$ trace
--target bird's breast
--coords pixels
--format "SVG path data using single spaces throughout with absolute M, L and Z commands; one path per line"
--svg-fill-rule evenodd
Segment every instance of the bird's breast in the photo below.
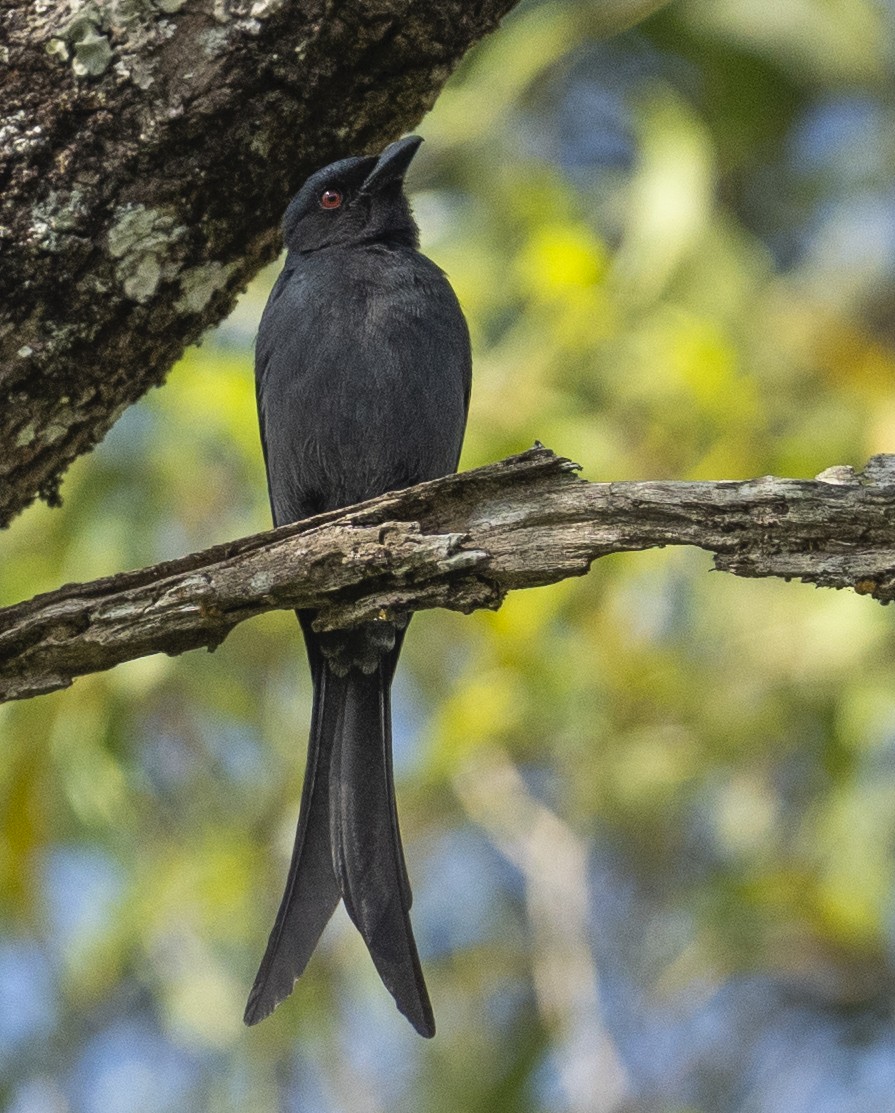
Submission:
M 258 340 L 259 398 L 265 426 L 271 477 L 281 471 L 285 484 L 301 493 L 312 492 L 320 509 L 329 509 L 449 472 L 455 468 L 465 421 L 465 385 L 468 374 L 468 336 L 456 299 L 438 267 L 414 253 L 364 251 L 335 253 L 328 259 L 314 258 L 307 270 L 297 267 L 264 318 Z

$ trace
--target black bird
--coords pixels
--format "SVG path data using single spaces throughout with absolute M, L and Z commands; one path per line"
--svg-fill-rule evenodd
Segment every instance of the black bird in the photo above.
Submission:
M 273 521 L 278 526 L 453 472 L 458 465 L 472 380 L 469 335 L 457 298 L 442 271 L 418 251 L 418 231 L 403 189 L 404 175 L 422 140 L 412 135 L 388 146 L 379 157 L 349 157 L 313 173 L 289 205 L 282 225 L 288 256 L 262 316 L 256 347 L 256 390 Z M 284 896 L 244 1014 L 247 1025 L 263 1020 L 292 990 L 340 899 L 363 937 L 380 977 L 403 1013 L 421 1035 L 434 1035 L 434 1021 L 409 918 L 411 894 L 398 827 L 392 774 L 390 688 L 405 631 L 396 622 L 376 621 L 353 630 L 321 635 L 312 630 L 313 613 L 299 612 L 312 674 L 314 694 L 307 764 L 295 843 Z

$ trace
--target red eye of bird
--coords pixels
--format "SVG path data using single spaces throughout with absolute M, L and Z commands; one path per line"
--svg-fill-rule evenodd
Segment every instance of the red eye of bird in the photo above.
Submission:
M 341 193 L 335 190 L 327 189 L 321 194 L 320 201 L 321 206 L 326 209 L 335 209 L 341 206 L 343 199 Z

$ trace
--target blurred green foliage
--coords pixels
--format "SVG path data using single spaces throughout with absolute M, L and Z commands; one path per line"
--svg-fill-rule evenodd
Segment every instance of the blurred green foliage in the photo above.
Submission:
M 214 655 L 146 659 L 77 682 L 72 690 L 0 709 L 0 1106 L 7 1113 L 328 1110 L 810 1111 L 895 1110 L 893 847 L 895 843 L 895 641 L 890 613 L 855 595 L 712 575 L 704 553 L 671 550 L 603 559 L 585 579 L 511 597 L 498 614 L 429 613 L 414 620 L 396 688 L 396 753 L 401 818 L 416 897 L 414 916 L 439 1025 L 436 1041 L 423 1045 L 394 1011 L 356 935 L 340 912 L 292 998 L 256 1030 L 241 1027 L 242 1006 L 279 900 L 299 801 L 310 693 L 294 618 L 278 613 L 241 626 Z M 621 23 L 640 3 L 527 2 L 468 58 L 420 129 L 427 139 L 410 179 L 425 249 L 448 273 L 469 316 L 476 377 L 463 467 L 483 464 L 541 440 L 598 479 L 806 476 L 895 448 L 895 186 L 895 12 L 884 0 L 686 0 L 605 41 L 607 9 Z M 266 528 L 268 515 L 254 410 L 251 339 L 276 267 L 258 277 L 231 319 L 173 369 L 166 386 L 127 412 L 99 450 L 70 469 L 62 511 L 32 508 L 0 540 L 3 603 Z

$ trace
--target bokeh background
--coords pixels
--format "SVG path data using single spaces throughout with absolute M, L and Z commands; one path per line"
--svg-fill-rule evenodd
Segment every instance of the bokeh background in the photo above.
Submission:
M 396 1012 L 341 909 L 293 997 L 259 1028 L 244 1029 L 241 1012 L 280 897 L 299 799 L 311 694 L 294 618 L 276 613 L 241 626 L 216 653 L 150 658 L 77 682 L 72 690 L 0 709 L 0 1105 L 4 1113 L 356 1112 L 879 1113 L 895 1109 L 895 635 L 893 614 L 854 594 L 709 574 L 709 557 L 686 549 L 602 559 L 587 578 L 512 596 L 498 614 L 427 613 L 414 621 L 395 688 L 396 763 L 402 824 L 415 892 L 414 921 L 439 1027 L 435 1041 L 422 1042 Z M 409 181 L 426 249 L 454 281 L 474 334 L 475 388 L 463 466 L 481 465 L 541 440 L 596 479 L 803 477 L 895 448 L 895 6 L 888 0 L 683 0 L 607 40 L 600 7 L 580 0 L 528 0 L 466 60 L 419 131 L 427 138 Z M 251 342 L 275 267 L 256 280 L 231 318 L 172 370 L 168 384 L 125 414 L 99 450 L 70 469 L 61 512 L 33 507 L 0 538 L 0 602 L 169 557 L 264 528 L 269 517 L 254 412 Z

